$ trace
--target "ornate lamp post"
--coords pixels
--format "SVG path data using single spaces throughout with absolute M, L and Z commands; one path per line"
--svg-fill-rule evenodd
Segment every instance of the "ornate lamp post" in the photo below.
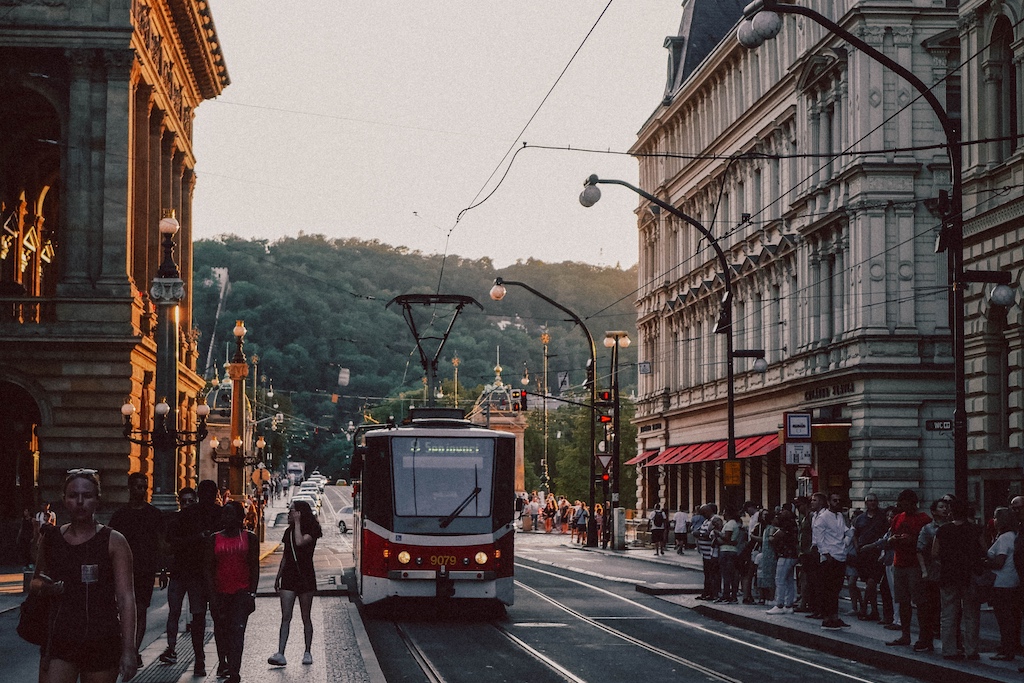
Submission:
M 176 510 L 176 498 L 178 463 L 178 448 L 200 444 L 207 436 L 206 419 L 211 409 L 199 395 L 196 413 L 199 421 L 195 432 L 178 430 L 177 402 L 178 398 L 178 365 L 179 349 L 178 304 L 184 297 L 184 284 L 173 255 L 174 242 L 173 237 L 180 227 L 173 210 L 166 210 L 158 228 L 162 239 L 162 260 L 150 290 L 150 297 L 158 307 L 156 334 L 157 351 L 156 356 L 155 390 L 160 400 L 154 407 L 153 431 L 146 431 L 144 427 L 134 428 L 132 416 L 137 410 L 129 398 L 121 408 L 124 425 L 123 435 L 128 441 L 153 448 L 153 504 L 162 509 Z
M 620 433 L 620 392 L 618 372 L 619 364 L 619 348 L 627 348 L 632 343 L 626 331 L 617 330 L 605 332 L 604 346 L 612 350 L 611 373 L 611 384 L 613 407 L 613 418 L 612 427 L 613 431 L 612 446 L 611 479 L 611 503 L 613 510 L 611 536 L 614 550 L 625 550 L 625 535 L 619 533 L 618 516 L 617 511 L 620 507 L 620 448 L 621 444 Z
M 590 403 L 589 407 L 590 417 L 589 464 L 589 503 L 590 513 L 588 517 L 587 547 L 596 547 L 598 543 L 596 536 L 596 521 L 594 517 L 595 497 L 595 469 L 596 455 L 594 451 L 596 430 L 596 410 L 597 394 L 595 373 L 596 369 L 596 347 L 592 336 L 589 330 L 580 318 L 573 312 L 544 294 L 524 283 L 515 281 L 509 281 L 499 277 L 495 279 L 495 283 L 490 291 L 490 297 L 496 301 L 502 300 L 506 294 L 506 285 L 513 285 L 523 288 L 567 314 L 583 331 L 587 339 L 590 356 L 587 367 L 587 382 L 590 393 Z

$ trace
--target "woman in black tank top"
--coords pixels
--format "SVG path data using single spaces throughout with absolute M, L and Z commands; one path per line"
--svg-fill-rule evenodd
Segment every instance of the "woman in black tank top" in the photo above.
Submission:
M 71 517 L 71 522 L 60 527 L 45 527 L 31 590 L 57 595 L 57 615 L 49 643 L 41 649 L 40 682 L 48 683 L 114 683 L 120 673 L 126 682 L 135 676 L 137 669 L 137 654 L 135 650 L 135 613 L 131 554 L 126 540 L 121 534 L 95 522 L 94 515 L 99 499 L 99 483 L 93 470 L 71 470 L 64 484 L 64 504 Z

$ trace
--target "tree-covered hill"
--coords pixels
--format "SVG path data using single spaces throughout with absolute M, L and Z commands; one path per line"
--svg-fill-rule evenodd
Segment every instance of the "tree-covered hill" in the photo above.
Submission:
M 474 297 L 484 309 L 468 306 L 457 320 L 439 359 L 439 374 L 451 402 L 454 356 L 459 356 L 459 401 L 473 399 L 483 384 L 493 381 L 498 351 L 505 381 L 518 385 L 526 367 L 535 391 L 542 367 L 541 333 L 545 325 L 550 335 L 549 384 L 554 389 L 558 373 L 567 372 L 571 386 L 582 385 L 588 353 L 582 332 L 563 319 L 567 316 L 522 288 L 510 287 L 504 301 L 494 302 L 487 296 L 496 276 L 527 283 L 584 318 L 597 343 L 599 385 L 606 387 L 610 356 L 602 343 L 605 330 L 623 329 L 636 339 L 634 297 L 637 271 L 568 262 L 553 264 L 531 259 L 497 271 L 490 260 L 424 254 L 372 241 L 301 235 L 272 242 L 227 236 L 194 242 L 194 321 L 200 332 L 201 367 L 212 341 L 212 367 L 219 369 L 226 360 L 236 318 L 244 320 L 248 333 L 245 339 L 246 356 L 259 355 L 258 373 L 249 380 L 259 382 L 264 375 L 299 420 L 322 427 L 328 435 L 377 406 L 402 395 L 424 397 L 423 372 L 413 338 L 398 306 L 385 307 L 396 295 L 415 293 L 459 294 Z M 431 336 L 440 337 L 450 322 L 450 309 L 415 311 L 417 322 Z M 622 353 L 620 368 L 624 394 L 636 385 L 635 345 Z M 227 268 L 231 288 L 215 326 L 220 292 L 213 268 Z M 337 385 L 340 368 L 350 369 L 350 383 L 343 387 Z M 431 357 L 437 345 L 426 348 Z

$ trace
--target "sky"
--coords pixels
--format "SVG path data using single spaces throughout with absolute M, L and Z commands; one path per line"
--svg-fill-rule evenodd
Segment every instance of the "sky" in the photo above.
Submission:
M 637 183 L 638 162 L 624 153 L 663 97 L 667 64 L 664 37 L 678 33 L 682 0 L 445 0 L 300 0 L 211 0 L 211 8 L 231 80 L 221 97 L 200 104 L 194 126 L 197 181 L 193 206 L 194 236 L 199 239 L 225 234 L 272 240 L 301 233 L 375 240 L 424 252 L 490 259 L 500 268 L 527 258 L 628 267 L 637 262 L 636 195 L 623 188 L 605 185 L 603 201 L 587 210 L 576 199 L 590 173 Z M 525 148 L 512 155 L 523 143 L 559 149 Z

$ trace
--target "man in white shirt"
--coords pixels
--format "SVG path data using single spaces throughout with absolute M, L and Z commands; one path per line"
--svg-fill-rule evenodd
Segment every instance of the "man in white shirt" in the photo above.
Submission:
M 850 626 L 839 618 L 839 596 L 845 578 L 847 543 L 852 536 L 852 531 L 847 524 L 842 512 L 840 495 L 834 493 L 827 497 L 824 493 L 818 492 L 813 495 L 822 507 L 827 503 L 827 509 L 821 509 L 812 519 L 812 545 L 817 548 L 820 563 L 818 569 L 820 576 L 822 592 L 821 601 L 821 611 L 824 616 L 821 628 L 832 630 Z
M 685 511 L 681 503 L 673 518 L 674 537 L 677 554 L 682 555 L 684 547 L 686 543 L 687 529 L 689 522 L 689 516 Z

